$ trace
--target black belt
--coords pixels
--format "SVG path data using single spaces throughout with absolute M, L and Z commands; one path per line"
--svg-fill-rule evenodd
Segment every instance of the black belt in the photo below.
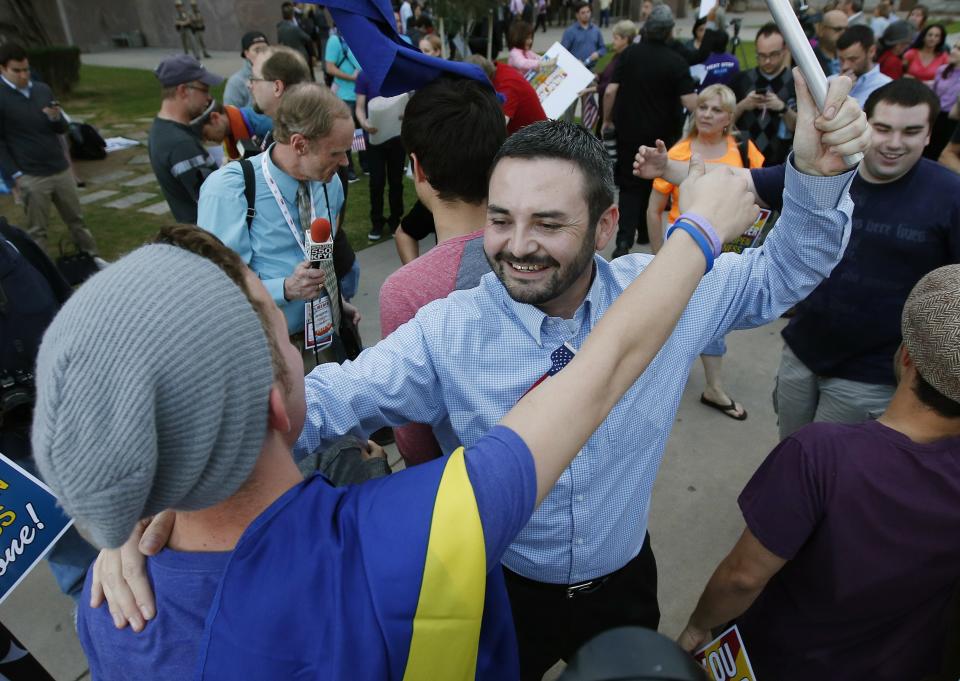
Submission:
M 626 566 L 612 573 L 593 579 L 573 584 L 558 584 L 542 582 L 525 577 L 512 571 L 505 567 L 503 569 L 508 578 L 532 587 L 547 591 L 564 593 L 569 600 L 576 597 L 594 593 L 626 567 Z

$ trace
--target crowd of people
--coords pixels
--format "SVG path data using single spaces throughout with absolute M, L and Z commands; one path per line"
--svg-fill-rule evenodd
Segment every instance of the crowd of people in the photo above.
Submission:
M 803 21 L 829 86 L 820 112 L 775 23 L 756 31 L 756 67 L 742 68 L 722 11 L 697 20 L 691 41 L 680 42 L 669 6 L 645 2 L 640 21 L 615 20 L 609 47 L 588 3 L 511 0 L 500 8 L 508 23 L 504 58 L 449 53 L 422 1 L 281 5 L 276 40 L 257 30 L 242 35 L 243 68 L 228 78 L 221 103 L 210 94 L 223 80 L 185 50 L 157 65 L 160 107 L 149 136 L 150 162 L 176 222 L 71 292 L 44 252 L 50 201 L 62 212 L 78 248 L 95 254 L 60 140 L 62 113 L 18 46 L 0 45 L 0 169 L 24 192 L 27 231 L 0 222 L 0 281 L 4 371 L 25 368 L 36 377 L 32 420 L 1 420 L 2 450 L 38 472 L 100 553 L 72 529 L 48 557 L 62 590 L 77 599 L 77 629 L 94 678 L 464 678 L 537 680 L 600 633 L 619 627 L 659 628 L 658 566 L 648 531 L 652 491 L 692 366 L 700 356 L 707 382 L 699 402 L 741 422 L 749 411 L 724 390 L 722 361 L 727 333 L 787 318 L 779 369 L 771 381 L 780 439 L 738 497 L 745 529 L 710 579 L 676 644 L 691 654 L 735 622 L 758 679 L 956 679 L 960 659 L 960 236 L 960 49 L 921 5 L 901 20 L 886 0 L 868 17 L 860 0 L 835 0 Z M 351 185 L 363 171 L 370 175 L 370 242 L 393 233 L 402 264 L 379 289 L 382 340 L 365 348 L 357 332 L 360 268 L 343 226 Z M 597 77 L 566 115 L 549 121 L 527 75 L 557 66 L 533 50 L 534 33 L 561 12 L 569 13 L 561 44 Z M 762 241 L 742 250 L 725 247 L 756 226 L 763 207 Z M 395 440 L 406 469 L 391 474 L 381 446 Z M 181 36 L 204 24 L 176 3 Z M 404 173 L 411 177 L 418 202 L 404 205 Z M 611 24 L 612 2 L 595 2 L 603 26 Z M 432 232 L 437 244 L 421 256 L 418 241 Z M 223 144 L 223 164 L 210 153 L 209 144 Z M 596 123 L 583 124 L 595 96 Z

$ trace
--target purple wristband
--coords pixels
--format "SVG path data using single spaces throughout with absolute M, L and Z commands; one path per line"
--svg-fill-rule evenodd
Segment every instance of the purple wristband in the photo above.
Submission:
M 723 244 L 711 223 L 701 215 L 688 212 L 686 212 L 679 216 L 678 220 L 685 219 L 697 226 L 702 231 L 709 241 L 713 249 L 715 258 L 719 256 L 722 252 Z

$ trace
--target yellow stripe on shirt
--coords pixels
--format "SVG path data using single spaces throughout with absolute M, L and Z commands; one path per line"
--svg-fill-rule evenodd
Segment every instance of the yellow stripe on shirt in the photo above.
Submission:
M 429 536 L 421 589 L 413 625 L 413 633 L 403 681 L 471 680 L 475 678 L 486 582 L 486 559 L 483 532 L 474 492 L 467 473 L 462 446 L 450 456 L 443 472 L 436 497 Z

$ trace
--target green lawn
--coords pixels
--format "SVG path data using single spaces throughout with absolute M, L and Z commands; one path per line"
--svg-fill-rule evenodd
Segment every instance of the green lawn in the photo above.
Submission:
M 159 107 L 159 87 L 153 74 L 146 70 L 91 66 L 83 65 L 81 69 L 81 80 L 70 95 L 62 97 L 63 109 L 83 120 L 88 120 L 101 129 L 109 129 L 111 125 L 134 122 L 138 118 L 152 117 Z M 161 227 L 171 221 L 170 217 L 159 217 L 128 210 L 110 209 L 94 203 L 84 206 L 85 219 L 98 241 L 102 255 L 108 259 L 113 259 L 135 248 L 149 238 Z M 356 251 L 371 245 L 367 238 L 369 230 L 369 179 L 362 175 L 359 181 L 349 186 L 349 196 L 344 224 L 351 243 Z M 49 237 L 52 250 L 66 233 L 64 225 L 53 210 Z M 109 161 L 78 163 L 78 169 L 83 176 L 107 173 Z M 22 213 L 9 196 L 0 198 L 0 208 L 15 223 L 22 222 Z M 412 183 L 405 177 L 405 208 L 412 206 L 416 198 Z M 213 88 L 214 96 L 221 97 L 223 85 Z M 149 166 L 135 166 L 138 170 L 149 171 Z M 354 158 L 355 168 L 359 171 L 358 160 Z M 136 153 L 144 153 L 145 147 L 140 147 Z

